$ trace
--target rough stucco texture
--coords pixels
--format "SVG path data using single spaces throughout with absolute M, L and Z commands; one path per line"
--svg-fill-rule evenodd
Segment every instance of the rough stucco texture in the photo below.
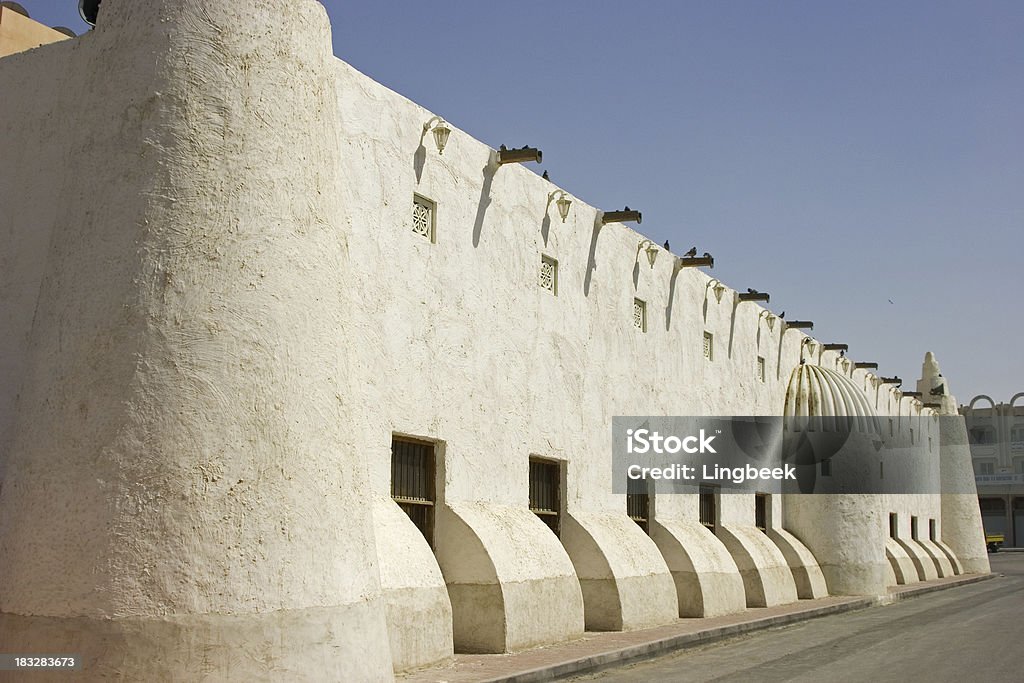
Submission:
M 164 663 L 175 677 L 219 676 L 183 654 L 202 642 L 215 666 L 233 664 L 232 676 L 265 675 L 268 667 L 299 678 L 312 672 L 332 679 L 390 677 L 391 665 L 374 551 L 370 506 L 363 501 L 366 471 L 353 446 L 350 424 L 351 376 L 336 343 L 351 334 L 346 301 L 336 276 L 349 260 L 339 224 L 337 99 L 330 74 L 330 36 L 324 8 L 304 0 L 230 2 L 105 0 L 102 27 L 75 42 L 56 95 L 28 88 L 1 102 L 34 116 L 80 117 L 74 135 L 66 135 L 63 182 L 40 214 L 52 213 L 53 233 L 33 323 L 0 502 L 0 642 L 40 629 L 32 650 L 69 650 L 58 641 L 44 639 L 43 617 L 75 618 L 93 633 L 131 621 L 122 643 L 90 649 L 89 670 L 146 679 Z M 258 623 L 301 612 L 328 626 L 306 639 L 316 664 L 295 659 L 276 628 L 259 629 Z M 0 65 L 3 91 L 24 72 L 39 67 L 38 79 L 55 78 L 54 63 L 44 59 Z M 247 622 L 259 656 L 240 657 L 225 627 Z M 181 626 L 173 637 L 156 636 L 168 618 Z M 48 139 L 16 139 L 7 142 L 50 148 Z
M 698 522 L 695 496 L 658 496 L 650 544 L 625 515 L 625 496 L 611 493 L 609 425 L 614 415 L 777 415 L 784 408 L 789 377 L 802 358 L 837 370 L 843 361 L 833 352 L 804 355 L 804 337 L 695 269 L 676 270 L 663 249 L 651 267 L 637 250 L 641 235 L 620 224 L 601 225 L 601 211 L 576 197 L 564 224 L 546 200 L 555 186 L 524 167 L 495 165 L 493 149 L 455 128 L 442 157 L 422 128 L 430 113 L 331 57 L 326 14 L 312 0 L 104 1 L 100 28 L 83 37 L 0 61 L 0 88 L 20 95 L 0 100 L 6 155 L 0 167 L 0 237 L 19 247 L 0 264 L 0 366 L 9 380 L 0 390 L 0 634 L 52 634 L 52 620 L 112 620 L 90 631 L 99 642 L 117 627 L 165 663 L 168 677 L 205 675 L 186 654 L 199 641 L 227 651 L 243 631 L 264 633 L 309 611 L 316 634 L 307 641 L 321 676 L 390 677 L 389 637 L 399 668 L 444 658 L 453 646 L 476 651 L 502 651 L 579 636 L 586 620 L 612 629 L 654 624 L 679 614 L 722 614 L 744 608 L 744 577 L 780 602 L 797 597 L 789 559 L 754 531 L 754 496 L 723 495 L 719 505 L 720 528 L 744 530 L 732 551 Z M 941 537 L 971 571 L 987 571 L 976 501 L 939 496 L 774 496 L 771 513 L 808 552 L 799 558 L 812 571 L 815 557 L 832 593 L 879 594 L 891 580 L 884 513 L 940 519 Z M 435 552 L 388 500 L 393 433 L 439 442 Z M 563 462 L 564 544 L 528 510 L 528 461 L 531 454 Z M 876 413 L 897 416 L 892 439 L 932 425 L 859 370 L 844 371 Z M 278 663 L 298 679 L 310 673 L 266 634 L 259 656 L 231 652 L 257 677 Z M 969 453 L 960 434 L 942 434 L 941 477 L 969 478 Z M 144 656 L 98 647 L 97 670 L 142 671 Z M 432 239 L 411 230 L 414 194 L 437 203 Z M 558 260 L 558 294 L 537 285 L 542 255 Z M 921 476 L 937 480 L 941 454 L 928 452 Z M 406 627 L 415 618 L 437 638 L 420 638 Z M 634 325 L 634 299 L 646 304 L 643 330 Z M 155 619 L 174 621 L 176 636 L 165 638 Z M 712 358 L 703 356 L 705 332 L 714 336 Z

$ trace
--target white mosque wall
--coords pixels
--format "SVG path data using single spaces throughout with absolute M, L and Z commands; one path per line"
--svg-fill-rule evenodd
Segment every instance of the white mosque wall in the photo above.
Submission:
M 564 224 L 547 198 L 557 187 L 519 164 L 496 166 L 494 150 L 455 127 L 442 156 L 422 127 L 432 114 L 332 57 L 324 10 L 310 0 L 235 2 L 183 3 L 106 0 L 102 25 L 87 36 L 0 61 L 0 85 L 25 95 L 0 101 L 0 113 L 19 122 L 8 142 L 17 167 L 0 163 L 6 211 L 0 227 L 12 250 L 0 272 L 0 361 L 10 380 L 0 387 L 0 545 L 0 629 L 33 633 L 32 615 L 88 620 L 130 617 L 140 639 L 163 617 L 178 619 L 177 636 L 159 641 L 171 675 L 188 675 L 187 638 L 217 638 L 230 626 L 209 614 L 228 615 L 250 631 L 315 613 L 302 647 L 358 653 L 366 674 L 443 660 L 454 651 L 501 652 L 577 637 L 587 628 L 635 629 L 686 616 L 709 616 L 830 593 L 881 594 L 893 580 L 885 552 L 889 513 L 936 523 L 966 571 L 987 571 L 967 503 L 939 496 L 771 496 L 772 535 L 755 529 L 753 495 L 720 495 L 718 537 L 698 522 L 696 495 L 658 495 L 648 538 L 626 514 L 625 495 L 611 492 L 611 421 L 615 415 L 781 415 L 791 372 L 804 360 L 847 374 L 880 415 L 897 415 L 891 440 L 928 421 L 863 370 L 848 372 L 835 352 L 808 351 L 806 337 L 699 269 L 674 269 L 674 256 L 658 246 L 653 267 L 638 248 L 645 235 L 619 223 L 601 225 L 601 211 L 576 194 Z M 390 498 L 391 440 L 396 433 L 435 442 L 438 461 L 433 549 Z M 562 466 L 562 539 L 527 509 L 529 457 L 557 460 Z M 921 477 L 967 477 L 970 453 L 951 435 L 932 434 L 932 451 Z M 414 195 L 435 203 L 433 235 L 425 237 L 412 229 Z M 538 285 L 542 257 L 558 260 L 557 293 Z M 73 540 L 70 569 L 49 549 Z M 268 660 L 299 667 L 295 653 L 274 651 Z M 642 330 L 634 325 L 634 299 L 646 304 Z M 69 574 L 55 600 L 49 577 Z M 388 639 L 393 655 L 366 645 Z M 713 235 L 692 240 L 713 252 Z M 704 334 L 713 335 L 711 358 L 705 357 Z

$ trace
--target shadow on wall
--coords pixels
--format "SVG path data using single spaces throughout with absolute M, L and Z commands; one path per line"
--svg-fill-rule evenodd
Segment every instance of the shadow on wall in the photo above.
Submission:
M 780 320 L 782 327 L 779 337 L 776 365 L 776 379 L 781 381 L 782 364 L 783 350 L 786 332 L 790 329 L 784 320 Z
M 419 145 L 416 150 L 413 157 L 413 166 L 417 185 L 421 182 L 424 167 L 426 158 L 426 150 L 423 144 L 423 135 L 421 133 Z
M 603 224 L 603 212 L 597 211 L 595 216 L 590 245 L 586 272 L 584 280 L 584 295 L 589 297 L 593 271 L 596 270 L 596 246 L 599 233 Z
M 478 248 L 486 212 L 491 202 L 490 193 L 493 179 L 499 167 L 497 160 L 497 154 L 494 150 L 490 150 L 487 164 L 482 169 L 483 180 L 480 199 L 478 205 L 473 232 L 473 246 Z
M 727 348 L 727 356 L 731 361 L 733 354 L 733 347 L 735 327 L 738 307 L 740 303 L 738 292 L 733 292 L 733 302 L 730 319 L 729 338 Z
M 669 290 L 665 312 L 665 327 L 666 331 L 670 330 L 674 300 L 675 287 L 678 276 L 681 271 L 677 268 L 673 268 L 673 272 L 669 284 Z
M 548 207 L 550 204 L 545 207 L 545 211 L 541 226 L 541 234 L 545 248 L 548 244 L 551 222 L 548 212 Z

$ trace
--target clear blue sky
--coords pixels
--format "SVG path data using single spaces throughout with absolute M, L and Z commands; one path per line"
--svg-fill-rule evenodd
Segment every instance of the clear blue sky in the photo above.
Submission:
M 628 204 L 644 212 L 643 232 L 680 253 L 693 245 L 716 256 L 715 275 L 732 286 L 771 292 L 773 310 L 813 321 L 818 339 L 849 343 L 852 358 L 879 361 L 881 374 L 917 378 L 925 350 L 934 351 L 961 402 L 980 392 L 1004 401 L 1024 385 L 1024 1 L 903 2 L 679 2 L 347 2 L 327 0 L 337 56 L 491 145 L 540 146 L 552 180 L 589 203 L 609 210 Z M 22 0 L 36 19 L 81 30 L 74 0 Z

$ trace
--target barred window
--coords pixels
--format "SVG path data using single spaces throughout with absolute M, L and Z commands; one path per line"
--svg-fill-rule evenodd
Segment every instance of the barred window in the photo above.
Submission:
M 641 527 L 645 533 L 649 533 L 650 505 L 650 497 L 647 479 L 627 479 L 627 492 L 626 499 L 627 515 Z
M 392 447 L 392 464 L 391 495 L 400 508 L 406 513 L 423 534 L 429 545 L 433 548 L 434 505 L 435 501 L 435 465 L 434 444 L 427 442 L 393 436 Z
M 529 461 L 529 507 L 556 535 L 560 534 L 561 490 L 560 492 L 561 467 L 560 463 L 553 461 L 531 457 Z
M 767 531 L 768 525 L 768 506 L 770 498 L 768 494 L 755 494 L 755 526 L 762 531 Z
M 756 369 L 756 375 L 759 381 L 763 383 L 766 379 L 765 362 L 765 358 L 760 356 L 757 358 Z
M 703 335 L 703 354 L 704 358 L 710 361 L 713 361 L 714 347 L 714 339 L 712 333 L 705 331 Z
M 699 521 L 713 532 L 716 530 L 717 522 L 717 503 L 718 487 L 710 485 L 701 485 L 699 489 Z

